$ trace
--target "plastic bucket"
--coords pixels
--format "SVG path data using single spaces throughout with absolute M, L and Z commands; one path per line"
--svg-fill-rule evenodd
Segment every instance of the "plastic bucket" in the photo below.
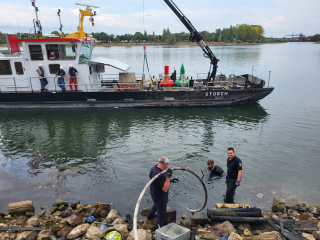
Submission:
M 106 231 L 105 235 L 105 239 L 108 240 L 110 240 L 107 238 L 111 236 L 111 235 L 112 234 L 111 232 L 117 232 L 120 233 L 121 236 L 119 237 L 121 238 L 117 237 L 116 238 L 117 234 L 116 235 L 114 238 L 110 239 L 111 240 L 122 240 L 123 236 L 122 232 L 118 230 L 114 229 L 110 229 Z M 110 235 L 109 233 L 111 233 Z

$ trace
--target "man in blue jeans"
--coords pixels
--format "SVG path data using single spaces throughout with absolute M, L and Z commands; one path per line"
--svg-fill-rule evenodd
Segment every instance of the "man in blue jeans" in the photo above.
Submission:
M 168 197 L 170 182 L 175 182 L 179 179 L 171 179 L 172 173 L 172 169 L 168 168 L 167 172 L 161 175 L 151 184 L 150 189 L 150 193 L 154 203 L 152 207 L 149 212 L 147 219 L 151 219 L 156 217 L 156 210 L 158 214 L 157 217 L 157 227 L 160 228 L 164 225 L 164 221 L 166 217 L 166 210 L 168 201 Z M 169 161 L 167 157 L 164 156 L 159 159 L 158 165 L 153 166 L 150 171 L 149 178 L 151 179 L 155 176 L 160 173 L 168 167 Z
M 58 75 L 58 79 L 57 83 L 58 85 L 62 90 L 64 93 L 65 91 L 65 83 L 64 78 L 66 75 L 65 71 L 63 70 L 63 66 L 60 66 L 60 68 L 56 74 L 57 77 Z

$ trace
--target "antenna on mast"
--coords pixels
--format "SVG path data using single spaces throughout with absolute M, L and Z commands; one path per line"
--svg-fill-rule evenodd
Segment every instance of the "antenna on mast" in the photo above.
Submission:
M 59 8 L 57 14 L 58 15 L 60 23 L 60 28 L 59 29 L 61 33 L 60 38 L 64 38 L 64 34 L 62 30 L 63 26 L 61 23 L 61 19 L 60 14 L 61 10 Z
M 36 16 L 36 19 L 33 19 L 34 26 L 34 30 L 35 34 L 38 34 L 38 37 L 39 39 L 43 39 L 42 31 L 42 27 L 39 19 L 38 18 L 37 12 L 39 11 L 39 10 L 35 3 L 35 0 L 31 0 L 32 6 L 34 7 Z M 37 32 L 36 27 L 38 27 L 38 31 Z

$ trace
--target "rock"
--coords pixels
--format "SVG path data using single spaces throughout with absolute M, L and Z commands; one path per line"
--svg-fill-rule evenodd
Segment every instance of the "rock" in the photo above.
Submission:
M 144 220 L 138 220 L 138 224 L 141 225 L 144 223 Z
M 243 231 L 246 229 L 249 229 L 247 230 L 252 231 L 252 229 L 250 225 L 246 223 L 245 224 L 241 224 L 238 226 L 238 230 L 239 229 Z
M 20 240 L 21 238 L 25 238 L 25 240 L 32 240 L 37 239 L 37 232 L 35 231 L 27 231 L 23 232 L 17 235 L 17 239 Z
M 8 227 L 7 226 L 6 224 L 0 223 L 0 229 L 4 227 Z
M 263 194 L 261 193 L 259 193 L 255 196 L 260 199 L 263 197 Z
M 35 227 L 40 227 L 40 223 L 38 221 L 34 221 L 36 222 L 33 222 L 32 226 Z
M 127 230 L 127 225 L 125 224 L 119 224 L 113 227 L 108 228 L 111 229 L 115 229 L 123 233 L 123 240 L 126 240 L 129 235 L 128 228 Z
M 87 223 L 83 224 L 82 224 L 74 228 L 67 236 L 68 239 L 72 239 L 76 238 L 80 236 L 86 232 L 90 225 Z
M 47 230 L 43 230 L 39 232 L 37 238 L 37 240 L 42 240 L 42 238 L 47 237 L 49 237 L 53 234 L 49 233 L 51 232 Z
M 18 216 L 27 214 L 25 213 L 27 212 L 34 212 L 33 201 L 29 200 L 25 201 L 24 201 L 12 203 L 9 204 L 9 215 L 16 215 Z
M 232 232 L 236 233 L 236 229 L 233 226 L 229 221 L 225 221 L 225 222 L 218 224 L 214 225 L 214 228 L 216 228 L 220 230 L 220 231 L 224 233 L 224 235 L 229 236 Z
M 282 239 L 280 234 L 276 231 L 271 231 L 273 232 L 266 232 L 262 233 L 255 237 L 255 239 L 262 239 L 260 240 L 264 239 L 263 240 L 267 239 L 274 240 L 280 240 Z
M 206 214 L 199 212 L 201 213 L 197 213 L 190 217 L 190 225 L 191 227 L 201 225 L 206 225 L 204 224 L 209 223 L 209 220 Z
M 93 215 L 94 216 L 100 218 L 104 218 L 108 216 L 108 211 L 107 211 L 104 209 L 100 207 L 101 208 L 96 209 Z
M 3 240 L 14 240 L 18 239 L 17 237 L 17 233 L 7 232 L 0 232 L 0 239 Z
M 79 217 L 75 214 L 71 215 L 67 220 L 67 222 L 71 225 L 69 226 L 74 227 L 76 226 L 82 222 L 82 218 Z
M 27 224 L 26 227 L 33 227 L 33 223 L 36 222 L 38 222 L 38 217 L 33 217 L 27 220 Z
M 113 224 L 125 224 L 126 223 L 125 220 L 120 217 L 116 218 L 112 223 Z
M 186 219 L 187 217 L 187 215 L 185 213 L 182 217 L 182 219 Z
M 96 202 L 95 206 L 98 206 L 96 207 L 101 208 L 107 211 L 110 211 L 110 204 L 98 202 Z
M 189 223 L 187 219 L 182 220 L 180 221 L 180 225 L 184 227 L 189 228 Z
M 76 212 L 80 213 L 84 208 L 84 205 L 82 204 L 78 204 L 76 207 Z
M 95 226 L 90 226 L 87 231 L 85 235 L 87 239 L 100 239 L 104 236 L 104 232 L 102 230 L 101 231 L 99 227 Z
M 317 225 L 317 226 L 320 231 L 320 221 Z
M 320 240 L 320 231 L 316 231 L 314 232 L 313 233 L 313 237 L 318 240 L 319 238 Z
M 147 217 L 150 210 L 150 208 L 148 207 L 146 208 L 145 208 L 141 211 L 141 215 Z
M 72 212 L 68 210 L 61 212 L 60 216 L 64 218 L 68 217 L 73 214 L 72 213 Z
M 138 240 L 151 240 L 149 239 L 148 238 L 146 230 L 142 229 L 139 229 L 137 230 Z M 127 238 L 127 240 L 135 240 L 133 231 L 132 230 Z
M 61 211 L 61 212 L 66 210 L 67 208 L 67 206 L 63 205 L 62 205 L 58 207 L 58 210 Z
M 259 235 L 262 231 L 263 230 L 254 230 L 251 232 L 255 235 Z
M 313 217 L 309 218 L 306 220 L 314 224 L 318 224 L 318 222 L 319 222 L 317 218 Z
M 292 209 L 288 209 L 287 213 L 289 217 L 294 217 L 298 215 L 300 213 L 296 210 Z
M 68 206 L 68 202 L 60 199 L 58 200 L 57 201 L 57 206 L 63 206 L 61 205 L 65 206 Z
M 118 212 L 114 209 L 112 209 L 107 216 L 108 217 L 104 220 L 103 221 L 103 222 L 108 223 L 112 223 L 115 219 L 119 217 L 118 214 Z
M 253 235 L 251 231 L 250 230 L 246 228 L 247 229 L 245 229 L 243 234 L 247 237 L 249 237 Z
M 201 239 L 214 240 L 218 240 L 222 237 L 218 236 L 218 234 L 217 233 L 210 231 L 208 231 L 204 229 L 199 228 L 201 229 L 198 229 L 198 233 L 197 234 L 200 238 Z
M 49 229 L 49 230 L 53 235 L 57 235 L 58 233 L 59 232 L 64 228 L 68 226 L 67 224 L 56 224 L 52 225 Z
M 157 218 L 153 218 L 149 220 L 147 218 L 145 225 L 146 223 L 147 228 L 152 229 L 156 229 L 157 227 Z
M 307 238 L 309 240 L 316 240 L 316 239 L 312 234 L 302 233 L 303 237 Z
M 64 224 L 67 223 L 69 225 L 68 219 L 67 218 L 63 218 L 60 222 L 60 224 Z
M 176 221 L 176 210 L 168 206 L 167 205 L 166 214 L 166 222 L 167 224 L 171 223 L 175 223 Z
M 286 200 L 283 198 L 281 198 L 277 196 L 273 199 L 272 210 L 274 212 L 284 212 L 285 204 Z
M 51 215 L 52 214 L 59 209 L 58 208 L 57 206 L 52 206 L 49 211 L 50 211 Z
M 299 218 L 304 220 L 308 220 L 306 219 L 313 217 L 313 214 L 312 213 L 304 212 L 301 214 L 300 214 Z
M 45 209 L 49 207 L 44 205 L 40 207 L 41 209 Z
M 8 215 L 3 218 L 7 219 L 10 219 L 11 217 L 11 215 Z
M 279 221 L 279 216 L 278 215 L 274 215 L 273 213 L 272 218 Z
M 228 240 L 243 240 L 243 238 L 238 234 L 233 232 L 233 234 L 232 232 L 228 238 Z
M 288 219 L 288 214 L 286 213 L 282 215 L 283 220 L 284 219 Z
M 64 237 L 65 237 L 71 232 L 73 228 L 68 226 L 66 227 L 65 227 L 58 232 L 57 235 L 59 238 Z
M 310 212 L 314 214 L 318 214 L 318 212 L 317 208 L 313 207 L 312 206 L 309 210 Z

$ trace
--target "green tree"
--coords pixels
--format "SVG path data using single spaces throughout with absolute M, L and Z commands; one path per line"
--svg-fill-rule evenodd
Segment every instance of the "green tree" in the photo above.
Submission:
M 60 33 L 57 31 L 52 31 L 51 34 L 53 34 L 57 36 L 60 36 Z
M 222 40 L 222 34 L 219 34 L 218 40 L 219 44 Z

